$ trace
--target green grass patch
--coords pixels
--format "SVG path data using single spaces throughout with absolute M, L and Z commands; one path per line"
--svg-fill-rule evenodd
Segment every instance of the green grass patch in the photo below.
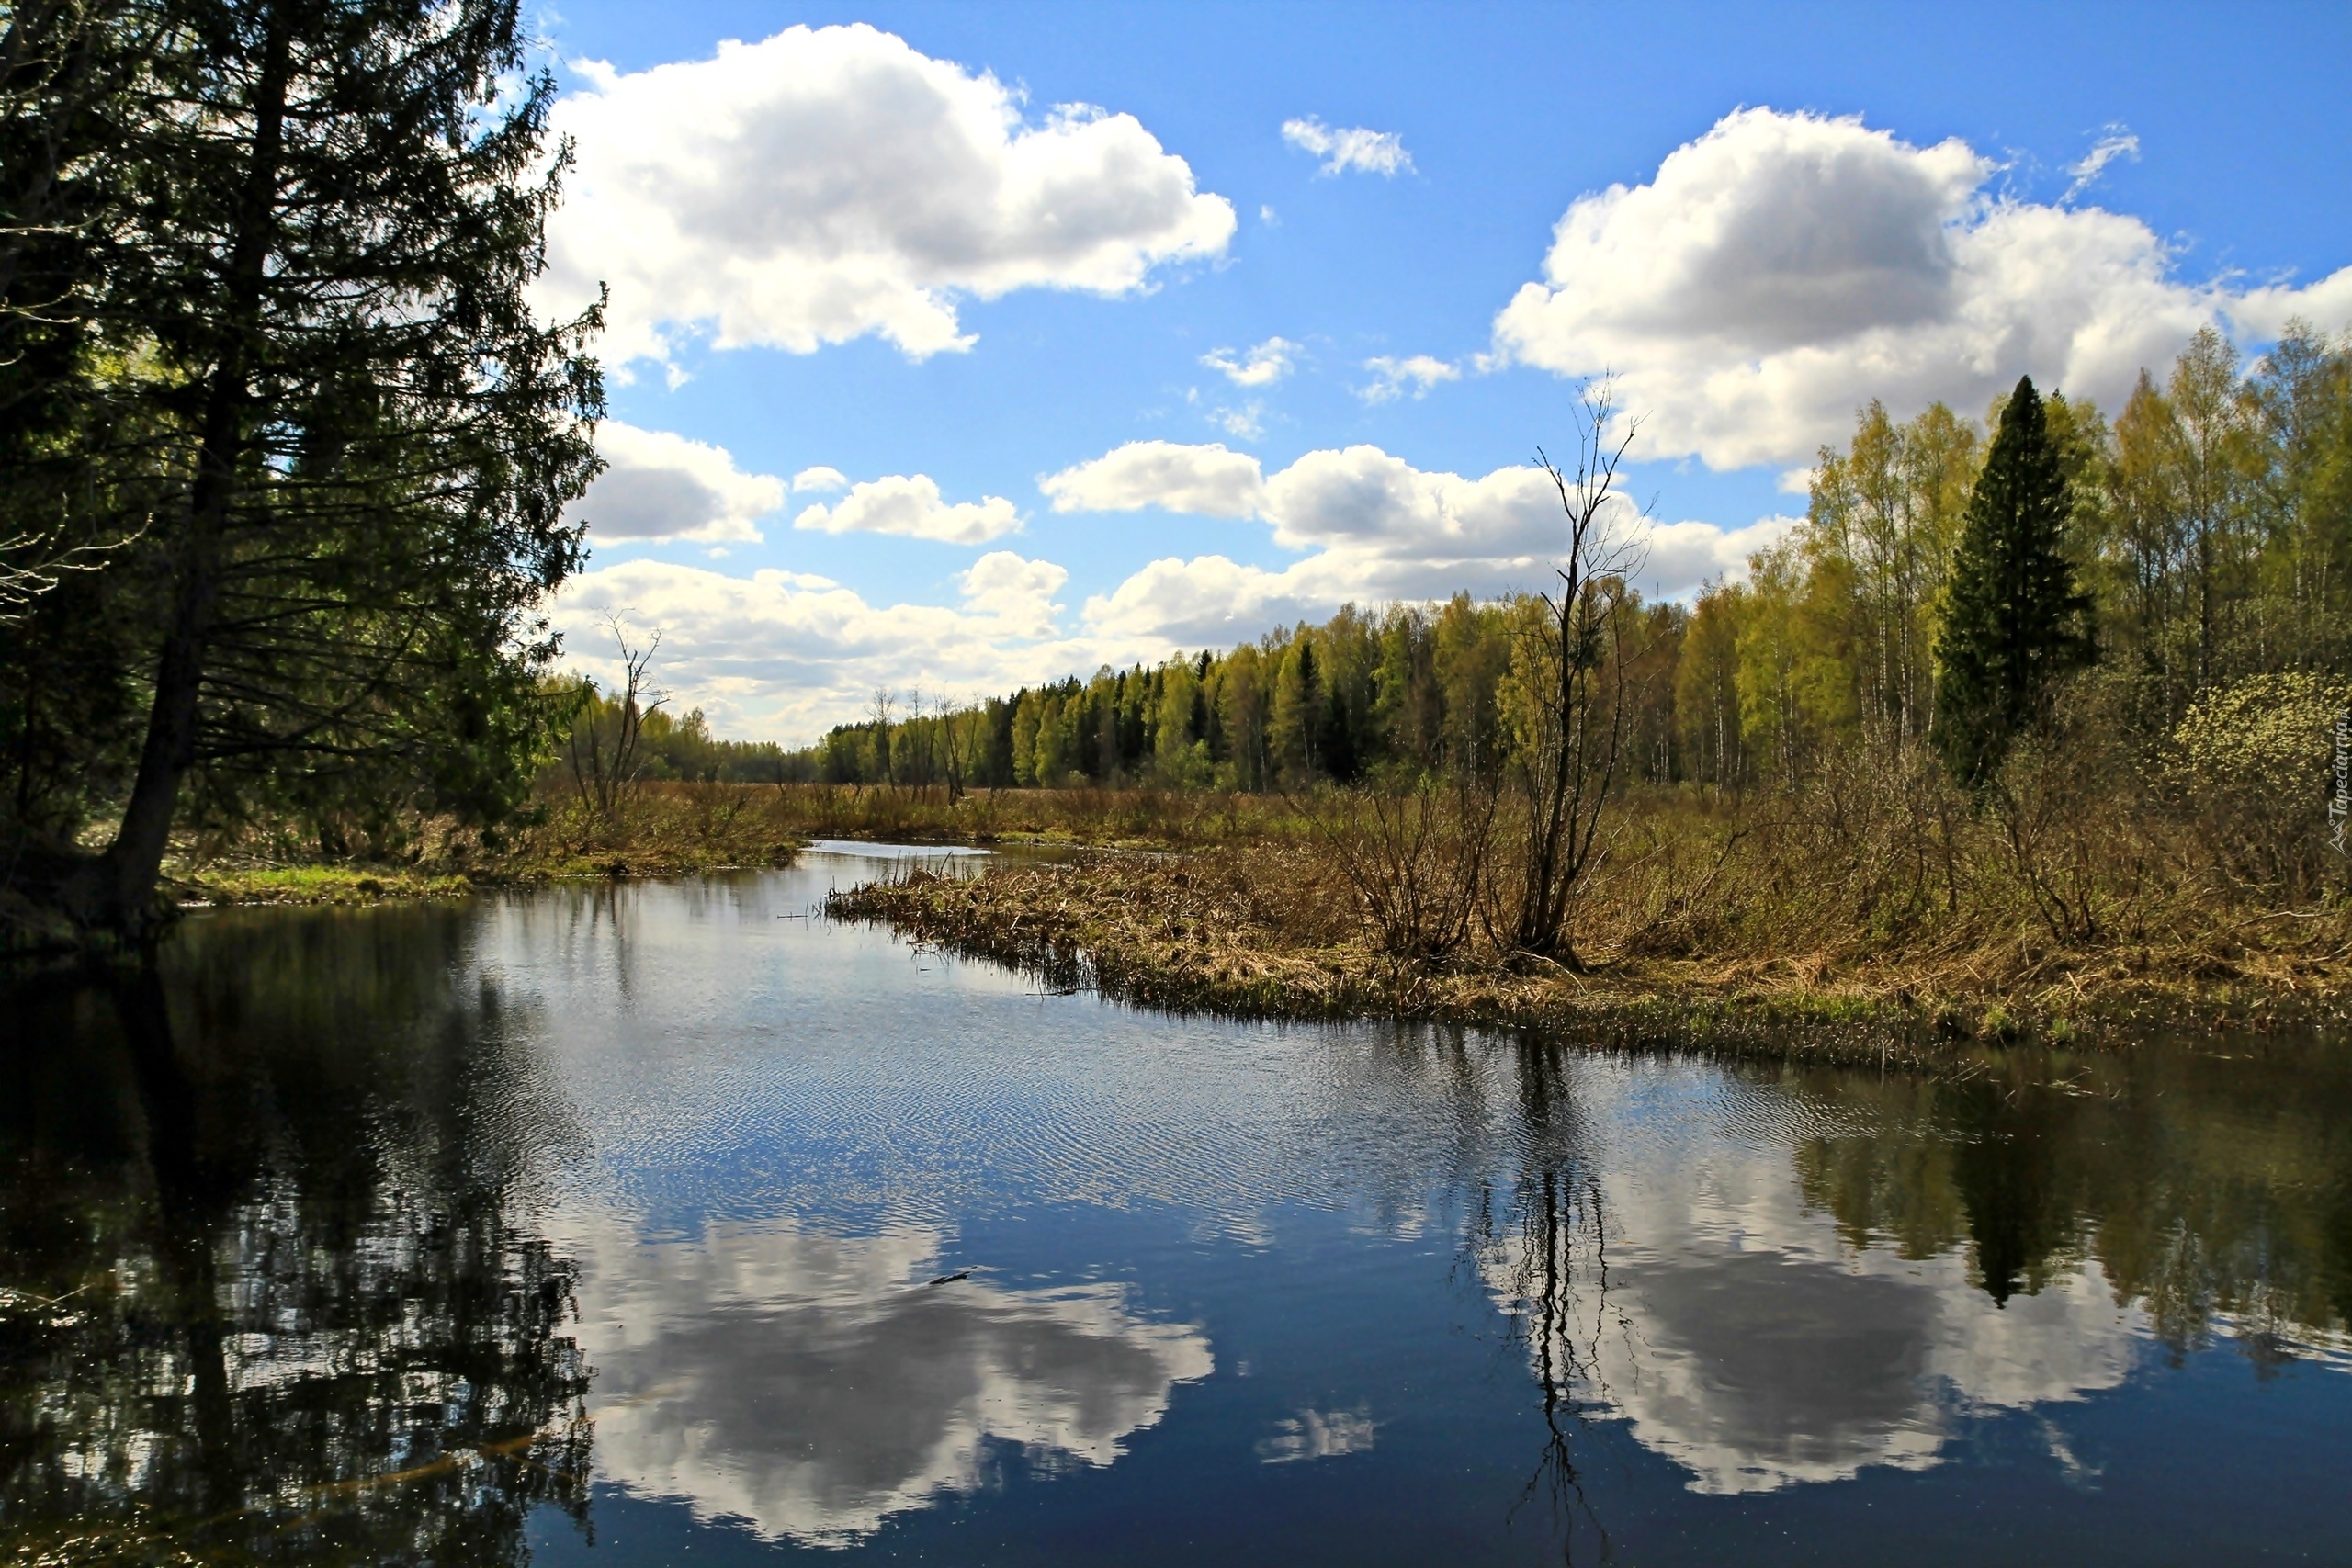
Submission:
M 315 905 L 366 904 L 392 900 L 459 897 L 472 891 L 477 885 L 469 875 L 424 872 L 401 867 L 333 865 L 238 867 L 210 865 L 191 872 L 177 881 L 183 905 Z

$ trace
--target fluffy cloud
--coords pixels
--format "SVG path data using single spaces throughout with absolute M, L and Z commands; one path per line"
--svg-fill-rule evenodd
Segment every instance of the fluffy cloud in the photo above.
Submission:
M 1363 368 L 1374 372 L 1374 379 L 1357 392 L 1369 404 L 1394 400 L 1408 389 L 1416 400 L 1425 396 L 1432 385 L 1459 379 L 1459 367 L 1430 355 L 1422 355 L 1401 358 L 1381 355 L 1364 361 Z
M 669 433 L 649 431 L 609 419 L 597 428 L 597 447 L 608 466 L 584 496 L 566 510 L 571 521 L 585 520 L 595 541 L 609 543 L 634 540 L 759 541 L 755 521 L 783 505 L 786 487 L 778 477 L 741 472 L 726 450 Z
M 2303 310 L 2334 327 L 2333 310 L 2352 306 L 2352 268 L 2309 289 L 2270 288 L 2242 297 L 2176 281 L 2167 247 L 2136 217 L 2012 200 L 1991 188 L 1996 164 L 1956 139 L 1921 149 L 1860 122 L 1759 108 L 1738 111 L 1666 158 L 1650 182 L 1580 197 L 1559 222 L 1542 281 L 1526 284 L 1495 320 L 1496 355 L 1568 375 L 1619 374 L 1623 405 L 1645 414 L 1644 445 L 1655 454 L 1695 454 L 1715 468 L 1801 461 L 1849 431 L 1855 407 L 1876 396 L 1901 412 L 1939 399 L 1973 412 L 2026 370 L 2043 382 L 2111 404 L 2124 397 L 2142 366 L 2162 365 L 2217 314 L 2252 324 Z
M 678 331 L 712 328 L 720 347 L 757 344 L 800 352 L 876 333 L 915 358 L 971 344 L 956 316 L 960 297 L 993 298 L 1029 286 L 1117 294 L 1136 289 L 1160 263 L 1221 253 L 1236 225 L 1230 203 L 1196 189 L 1192 170 L 1130 116 L 1067 106 L 1030 121 L 1016 93 L 991 76 L 920 54 L 898 38 L 861 24 L 813 29 L 797 26 L 758 43 L 724 42 L 714 58 L 628 73 L 585 65 L 592 87 L 557 103 L 552 130 L 574 141 L 579 159 L 549 231 L 548 304 L 577 306 L 604 279 L 613 289 L 603 351 L 613 361 L 665 355 Z
M 2352 328 L 2352 266 L 2347 266 L 2304 288 L 2273 285 L 2250 288 L 2227 301 L 2223 313 L 2240 336 L 2261 340 L 2277 338 L 2290 321 L 2299 319 L 2328 332 Z
M 680 707 L 701 706 L 721 735 L 805 739 L 861 712 L 876 686 L 988 694 L 1159 651 L 1160 643 L 1068 636 L 1057 627 L 1052 597 L 1068 580 L 1062 567 L 992 551 L 958 575 L 959 604 L 876 604 L 822 577 L 764 569 L 744 578 L 670 561 L 639 559 L 590 570 L 566 582 L 552 611 L 571 666 L 605 681 L 619 674 L 603 617 L 617 613 L 641 632 L 662 631 L 657 676 Z
M 994 621 L 1007 637 L 1040 639 L 1053 635 L 1057 606 L 1051 598 L 1068 581 L 1068 570 L 1052 562 L 1026 559 L 1011 551 L 994 551 L 983 556 L 959 578 L 967 614 Z
M 1698 520 L 1645 524 L 1637 532 L 1638 565 L 1630 570 L 1635 584 L 1652 596 L 1678 597 L 1710 581 L 1746 581 L 1750 558 L 1780 542 L 1803 523 L 1803 518 L 1782 514 L 1765 517 L 1745 526 L 1728 529 Z
M 792 476 L 792 489 L 797 492 L 833 493 L 847 488 L 849 482 L 846 476 L 839 470 L 829 466 L 819 465 L 805 468 Z
M 1196 446 L 1153 440 L 1129 443 L 1099 458 L 1072 467 L 1038 481 L 1057 512 L 1119 512 L 1155 506 L 1178 513 L 1234 518 L 1252 516 L 1263 502 L 1263 484 L 1259 459 L 1216 444 Z
M 1281 132 L 1287 142 L 1323 159 L 1320 173 L 1334 175 L 1351 170 L 1378 174 L 1387 178 L 1414 166 L 1397 133 L 1374 131 L 1362 128 L 1338 129 L 1326 126 L 1317 117 L 1309 117 L 1284 121 Z
M 1535 468 L 1504 468 L 1474 481 L 1451 473 L 1421 471 L 1374 446 L 1361 446 L 1307 453 L 1268 480 L 1265 513 L 1279 545 L 1299 549 L 1335 546 L 1379 549 L 1385 553 L 1453 559 L 1529 557 L 1557 541 L 1560 504 L 1549 479 Z
M 1001 497 L 984 497 L 980 502 L 944 503 L 936 482 L 925 475 L 893 476 L 854 484 L 843 499 L 831 506 L 812 503 L 794 519 L 794 528 L 834 534 L 859 532 L 915 537 L 956 544 L 978 544 L 1021 529 L 1022 522 L 1011 501 Z
M 1279 380 L 1293 368 L 1292 356 L 1300 345 L 1276 335 L 1236 356 L 1229 349 L 1218 349 L 1202 357 L 1201 364 L 1222 372 L 1238 386 L 1255 387 L 1271 385 Z
M 1254 515 L 1272 525 L 1273 543 L 1306 555 L 1282 570 L 1238 563 L 1224 556 L 1157 559 L 1084 606 L 1085 625 L 1099 638 L 1199 646 L 1254 634 L 1270 623 L 1327 615 L 1343 602 L 1365 604 L 1537 587 L 1547 582 L 1564 527 L 1558 495 L 1540 469 L 1511 466 L 1476 479 L 1420 469 L 1371 445 L 1312 452 L 1263 479 L 1254 460 L 1217 446 L 1181 446 L 1155 442 L 1134 444 L 1045 480 L 1058 510 L 1134 510 L 1151 505 L 1212 515 Z M 1669 595 L 1688 592 L 1708 579 L 1741 576 L 1748 557 L 1785 534 L 1792 520 L 1774 517 L 1736 531 L 1700 522 L 1648 523 L 1623 495 L 1611 498 L 1606 518 L 1610 551 L 1645 589 Z

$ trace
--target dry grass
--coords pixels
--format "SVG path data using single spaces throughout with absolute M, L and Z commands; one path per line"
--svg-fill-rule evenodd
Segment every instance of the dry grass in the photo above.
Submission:
M 1242 842 L 1288 841 L 1310 836 L 1310 824 L 1291 804 L 1276 796 L 1148 789 L 1025 789 L 974 792 L 951 804 L 943 790 L 825 785 L 767 786 L 777 801 L 775 808 L 808 836 L 903 842 L 1022 843 L 1175 850 Z
M 296 866 L 249 858 L 182 870 L 183 886 L 199 901 L 335 902 L 453 893 L 473 884 L 786 863 L 808 839 L 1080 845 L 1172 853 L 1091 855 L 1069 866 L 998 868 L 970 882 L 908 878 L 840 895 L 835 911 L 1148 1005 L 1296 1018 L 1379 1014 L 1577 1030 L 1599 1041 L 1853 1055 L 1933 1055 L 1976 1039 L 2121 1040 L 2161 1022 L 2278 1028 L 2340 1021 L 2352 997 L 2352 898 L 2332 883 L 2313 897 L 2245 880 L 2239 863 L 2203 840 L 2196 818 L 2166 813 L 2052 771 L 2015 770 L 1997 802 L 1960 800 L 1931 773 L 1894 766 L 1825 773 L 1803 792 L 1729 799 L 1684 789 L 1629 795 L 1572 913 L 1575 968 L 1506 950 L 1485 918 L 1454 942 L 1428 942 L 1399 909 L 1459 910 L 1456 833 L 1444 821 L 1374 810 L 1372 797 L 1333 791 L 1303 800 L 1148 791 L 1005 791 L 946 801 L 940 792 L 820 786 L 650 784 L 607 817 L 551 796 L 537 824 L 504 842 L 418 833 L 419 852 L 401 863 Z M 1504 811 L 1487 857 L 1508 871 L 1512 824 Z M 1418 902 L 1367 877 L 1430 878 Z
M 974 793 L 950 803 L 944 791 L 874 787 L 659 783 L 639 787 L 609 815 L 592 812 L 572 797 L 558 795 L 544 802 L 544 818 L 498 852 L 481 856 L 477 870 L 511 880 L 568 875 L 658 874 L 784 863 L 813 838 L 915 843 L 1080 845 L 1177 851 L 1209 844 L 1278 840 L 1307 834 L 1307 824 L 1278 798 L 1138 790 L 1030 790 Z
M 1601 1043 L 1874 1060 L 1930 1058 L 1983 1040 L 2118 1043 L 2164 1025 L 2278 1029 L 2341 1023 L 2352 997 L 2352 909 L 2341 899 L 2301 908 L 2267 908 L 2259 892 L 2218 882 L 2187 840 L 2164 844 L 2112 820 L 2084 818 L 2068 830 L 2100 848 L 2082 923 L 2053 918 L 2031 885 L 2054 874 L 2021 855 L 1999 812 L 1901 812 L 1882 794 L 1863 811 L 1850 798 L 1713 803 L 1680 792 L 1629 801 L 1611 851 L 1577 904 L 1576 970 L 1476 940 L 1436 960 L 1385 939 L 1379 902 L 1358 887 L 1363 863 L 1329 831 L 1319 840 L 1223 846 L 1175 858 L 1105 855 L 1067 866 L 996 868 L 968 881 L 919 873 L 834 896 L 836 915 L 885 921 L 913 939 L 1026 966 L 1055 985 L 1090 984 L 1139 1004 L 1286 1019 L 1373 1014 L 1570 1031 Z
M 827 838 L 919 843 L 1080 845 L 1167 850 L 1296 840 L 1311 833 L 1306 819 L 1281 798 L 1148 790 L 1024 790 L 974 793 L 950 803 L 942 790 L 817 785 L 648 783 L 628 792 L 609 813 L 593 810 L 570 792 L 548 790 L 521 826 L 503 834 L 460 831 L 446 821 L 410 824 L 392 849 L 324 863 L 300 844 L 266 834 L 187 844 L 169 869 L 183 903 L 318 903 L 459 895 L 472 886 L 577 877 L 677 874 L 787 863 L 809 840 Z

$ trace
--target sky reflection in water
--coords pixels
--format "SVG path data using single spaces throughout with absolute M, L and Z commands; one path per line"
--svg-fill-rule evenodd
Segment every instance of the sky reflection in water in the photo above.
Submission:
M 825 887 L 872 874 L 872 858 L 821 852 L 787 874 L 542 890 L 451 908 L 224 915 L 190 922 L 156 982 L 51 979 L 18 988 L 0 1167 L 6 1226 L 5 1528 L 19 1544 L 108 1518 L 129 1561 L 189 1543 L 228 1561 L 623 1562 L 869 1550 L 958 1561 L 1550 1561 L 1877 1560 L 2159 1561 L 2335 1549 L 2327 1483 L 2352 1444 L 2344 1325 L 2352 1295 L 2352 1072 L 2340 1050 L 2158 1047 L 2124 1060 L 1998 1059 L 1964 1082 L 1593 1055 L 1545 1043 L 1381 1026 L 1293 1031 L 1131 1013 L 808 917 Z

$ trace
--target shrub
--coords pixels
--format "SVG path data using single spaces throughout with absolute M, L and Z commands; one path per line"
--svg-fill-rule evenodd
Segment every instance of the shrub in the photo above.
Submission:
M 2195 703 L 2173 733 L 2161 766 L 2164 779 L 2181 808 L 2192 818 L 2222 870 L 2238 880 L 2269 885 L 2292 897 L 2312 893 L 2327 873 L 2326 817 L 2333 766 L 2335 726 L 2352 705 L 2352 682 L 2304 671 L 2254 675 L 2214 690 Z

